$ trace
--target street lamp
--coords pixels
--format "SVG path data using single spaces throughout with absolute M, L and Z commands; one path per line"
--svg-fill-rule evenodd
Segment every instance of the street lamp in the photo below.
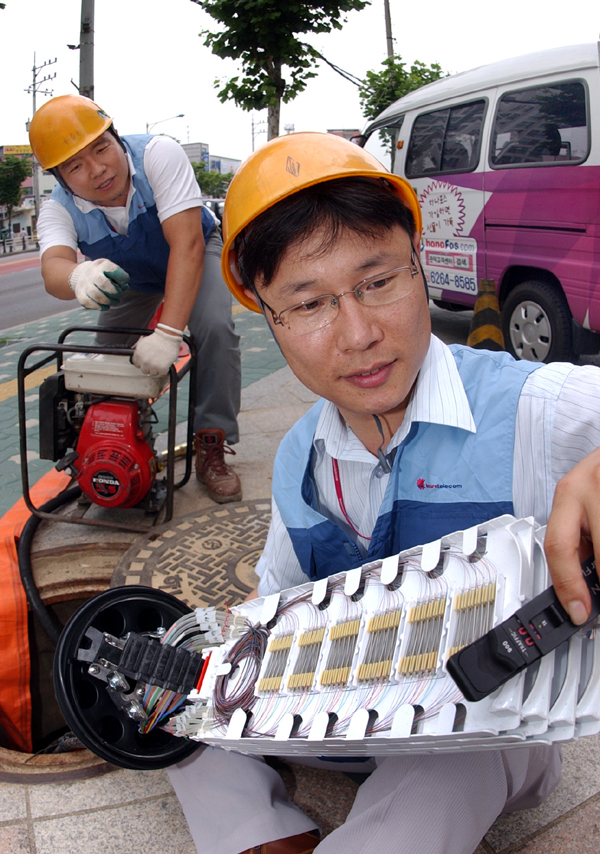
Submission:
M 185 114 L 181 113 L 174 116 L 161 120 L 151 123 L 146 123 L 146 133 L 148 134 L 152 128 L 161 123 L 169 121 L 176 118 L 182 118 Z

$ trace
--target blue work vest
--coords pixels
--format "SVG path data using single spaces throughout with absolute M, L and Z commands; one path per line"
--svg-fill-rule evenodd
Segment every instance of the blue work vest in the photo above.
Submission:
M 513 459 L 517 405 L 527 375 L 541 365 L 525 361 L 516 361 L 506 353 L 495 353 L 454 345 L 451 349 L 461 377 L 477 429 L 476 434 L 460 428 L 425 422 L 414 422 L 408 434 L 395 451 L 392 469 L 366 557 L 362 556 L 356 544 L 340 526 L 314 509 L 311 463 L 314 435 L 323 404 L 320 400 L 284 437 L 274 462 L 273 494 L 303 572 L 313 581 L 399 552 L 513 511 L 512 492 Z
M 150 294 L 164 293 L 168 260 L 170 251 L 158 217 L 154 195 L 144 171 L 143 159 L 145 150 L 153 135 L 132 135 L 121 138 L 136 168 L 132 180 L 135 191 L 131 200 L 127 235 L 118 234 L 112 227 L 103 212 L 97 208 L 85 214 L 76 205 L 72 193 L 59 185 L 54 188 L 51 198 L 64 206 L 69 213 L 76 229 L 78 246 L 82 254 L 92 259 L 105 258 L 122 267 L 130 275 L 130 287 L 135 290 Z M 203 206 L 201 210 L 204 240 L 207 241 L 215 225 L 215 220 L 209 211 Z

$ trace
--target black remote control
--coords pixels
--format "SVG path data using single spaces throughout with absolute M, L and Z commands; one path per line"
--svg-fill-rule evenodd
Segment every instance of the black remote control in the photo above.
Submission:
M 552 586 L 527 603 L 510 617 L 474 642 L 463 648 L 449 658 L 446 668 L 468 701 L 477 701 L 487 696 L 515 675 L 542 656 L 553 650 L 583 627 L 574 624 L 559 601 Z M 593 555 L 582 563 L 582 571 L 591 594 L 592 606 L 590 621 L 600 614 L 600 584 L 596 570 L 595 559 Z

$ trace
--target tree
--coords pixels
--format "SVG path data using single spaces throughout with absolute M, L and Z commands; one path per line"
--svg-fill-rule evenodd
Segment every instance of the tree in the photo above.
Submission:
M 0 205 L 6 205 L 9 224 L 10 229 L 12 225 L 12 211 L 14 207 L 18 206 L 22 195 L 21 185 L 24 180 L 32 174 L 31 164 L 29 160 L 21 159 L 13 155 L 7 155 L 3 161 L 0 161 Z
M 319 3 L 298 2 L 294 0 L 193 0 L 226 29 L 220 32 L 203 31 L 199 34 L 205 37 L 204 43 L 218 56 L 242 61 L 242 76 L 236 76 L 225 82 L 216 79 L 215 86 L 220 88 L 217 95 L 223 104 L 229 98 L 246 111 L 268 109 L 268 139 L 279 135 L 280 104 L 289 102 L 305 89 L 309 79 L 316 76 L 315 65 L 322 57 L 315 48 L 300 40 L 297 35 L 307 33 L 326 33 L 334 29 L 341 29 L 344 21 L 343 14 L 352 10 L 362 10 L 371 0 L 325 0 Z M 290 71 L 284 78 L 284 68 Z
M 359 98 L 364 117 L 373 120 L 385 109 L 397 100 L 412 91 L 441 78 L 448 76 L 436 62 L 429 66 L 417 60 L 411 65 L 410 70 L 406 70 L 406 65 L 400 56 L 392 56 L 382 61 L 383 69 L 379 72 L 369 71 L 359 88 Z M 393 157 L 394 152 L 392 149 L 393 131 L 388 129 L 381 129 L 380 137 Z
M 192 166 L 197 181 L 203 194 L 208 197 L 217 198 L 224 198 L 233 176 L 232 174 L 222 174 L 216 171 L 208 171 L 204 162 L 192 162 Z

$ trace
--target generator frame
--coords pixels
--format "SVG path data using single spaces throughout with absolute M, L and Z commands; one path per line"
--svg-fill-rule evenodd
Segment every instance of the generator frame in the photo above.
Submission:
M 105 327 L 73 326 L 62 331 L 56 344 L 37 344 L 26 348 L 19 358 L 17 376 L 21 476 L 24 502 L 29 511 L 39 519 L 142 533 L 147 533 L 147 527 L 123 524 L 100 519 L 89 519 L 67 516 L 46 512 L 35 505 L 31 497 L 29 473 L 29 463 L 27 453 L 25 383 L 27 377 L 56 359 L 58 373 L 62 368 L 64 354 L 96 354 L 130 356 L 134 353 L 133 348 L 64 343 L 68 336 L 76 332 L 121 334 L 144 336 L 151 335 L 153 330 L 127 327 Z M 189 349 L 189 360 L 178 372 L 174 364 L 169 368 L 169 401 L 167 435 L 165 523 L 173 518 L 174 491 L 184 486 L 191 476 L 193 453 L 193 425 L 196 395 L 197 354 L 192 336 L 184 335 L 183 339 Z M 175 483 L 175 438 L 177 422 L 177 398 L 179 383 L 189 374 L 189 398 L 187 416 L 187 441 L 185 459 L 185 470 L 182 478 Z M 31 354 L 45 352 L 49 354 L 33 364 L 26 365 Z

